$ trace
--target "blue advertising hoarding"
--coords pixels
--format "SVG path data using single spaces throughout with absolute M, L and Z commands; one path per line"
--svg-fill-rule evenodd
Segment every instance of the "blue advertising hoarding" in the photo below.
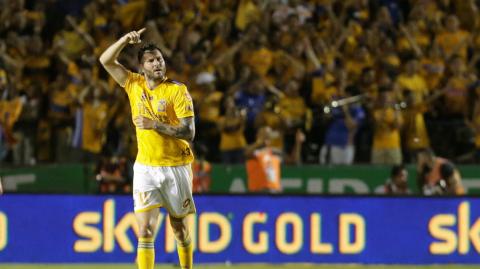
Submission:
M 480 207 L 478 198 L 413 198 L 355 197 L 276 196 L 197 196 L 195 201 L 199 212 L 190 222 L 195 251 L 195 263 L 237 262 L 246 263 L 284 263 L 288 262 L 398 264 L 463 263 L 473 264 L 480 263 Z M 90 263 L 133 263 L 135 259 L 137 226 L 132 211 L 132 198 L 127 196 L 7 195 L 0 197 L 0 263 Z M 160 263 L 176 262 L 175 241 L 165 215 L 161 213 L 156 244 L 156 260 Z

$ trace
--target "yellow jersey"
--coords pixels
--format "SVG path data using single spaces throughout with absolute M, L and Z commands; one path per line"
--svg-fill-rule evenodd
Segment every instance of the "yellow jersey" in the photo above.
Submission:
M 108 117 L 109 107 L 106 102 L 101 102 L 98 106 L 88 103 L 85 104 L 83 108 L 82 141 L 82 148 L 93 153 L 100 153 L 106 138 L 105 131 L 107 127 L 108 123 Z
M 271 139 L 271 144 L 270 146 L 275 149 L 282 150 L 284 149 L 283 128 L 284 122 L 282 117 L 277 113 L 273 111 L 270 111 L 266 110 L 261 112 L 260 112 L 258 116 L 257 116 L 261 121 L 261 125 L 270 127 L 273 131 L 273 133 Z
M 464 41 L 471 35 L 469 32 L 463 30 L 459 30 L 455 32 L 444 32 L 437 35 L 436 40 L 446 56 L 452 56 L 452 53 L 456 52 L 458 54 L 464 59 L 466 59 L 467 55 L 468 43 Z M 457 47 L 460 46 L 460 48 Z
M 219 120 L 221 112 L 221 106 L 223 95 L 223 93 L 219 91 L 214 91 L 203 96 L 203 101 L 200 105 L 198 112 L 198 114 L 199 118 L 203 121 L 211 122 L 215 123 Z
M 256 73 L 262 77 L 265 77 L 272 66 L 274 61 L 274 53 L 270 50 L 264 47 L 261 48 L 250 53 L 249 57 L 247 61 L 250 66 Z
M 279 111 L 280 116 L 286 121 L 295 122 L 302 122 L 307 111 L 307 107 L 303 98 L 299 96 L 285 96 L 281 97 L 278 103 Z
M 413 150 L 425 148 L 429 148 L 430 146 L 429 136 L 425 122 L 423 113 L 427 111 L 427 104 L 422 104 L 420 105 L 416 105 L 409 108 L 404 111 L 405 126 L 404 127 L 404 140 L 406 148 L 410 150 Z
M 404 89 L 414 92 L 416 94 L 424 95 L 428 93 L 428 88 L 427 83 L 424 78 L 420 75 L 419 74 L 415 74 L 411 76 L 409 76 L 406 74 L 400 74 L 397 79 L 397 83 Z
M 231 128 L 236 128 L 238 129 L 232 130 L 231 131 L 223 130 L 221 132 L 220 143 L 219 147 L 221 151 L 225 151 L 236 150 L 244 149 L 247 144 L 246 140 L 244 136 L 244 129 L 245 128 L 241 127 L 243 119 L 239 117 L 227 117 L 225 116 L 218 119 L 219 123 L 224 124 L 228 124 L 227 126 Z M 240 126 L 241 128 L 237 128 L 237 126 Z
M 333 95 L 337 94 L 337 89 L 334 85 L 333 87 L 331 83 L 335 82 L 335 77 L 331 74 L 327 72 L 324 76 L 319 77 L 315 75 L 312 79 L 312 90 L 310 98 L 316 105 L 322 105 L 326 103 L 331 101 Z
M 390 126 L 395 120 L 395 110 L 389 107 L 387 108 L 378 108 L 373 111 L 373 116 L 376 122 L 376 126 L 374 131 L 373 142 L 373 149 L 397 149 L 401 148 L 400 129 L 395 127 Z M 403 122 L 403 119 L 400 114 L 400 126 Z
M 451 114 L 462 114 L 466 113 L 468 105 L 468 78 L 459 76 L 457 77 L 451 77 L 447 83 L 447 90 L 445 94 L 445 102 L 446 110 Z
M 140 116 L 148 117 L 163 123 L 175 126 L 179 124 L 179 119 L 194 116 L 193 103 L 189 93 L 185 85 L 171 80 L 167 80 L 158 85 L 155 89 L 150 90 L 144 77 L 138 73 L 128 72 L 128 77 L 124 87 L 129 99 L 133 118 Z M 193 154 L 187 141 L 159 133 L 152 129 L 148 130 L 136 128 L 138 151 L 136 161 L 144 165 L 157 166 L 176 166 L 190 164 L 193 160 Z

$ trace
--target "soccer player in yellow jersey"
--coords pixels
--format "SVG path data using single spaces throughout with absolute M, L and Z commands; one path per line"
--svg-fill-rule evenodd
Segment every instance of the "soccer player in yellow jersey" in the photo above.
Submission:
M 137 255 L 137 261 L 139 269 L 154 269 L 154 242 L 156 226 L 159 214 L 159 207 L 165 207 L 168 212 L 171 223 L 177 242 L 177 246 L 181 269 L 192 269 L 193 257 L 191 240 L 187 229 L 186 216 L 197 211 L 192 197 L 192 174 L 190 165 L 193 160 L 193 155 L 188 142 L 193 140 L 195 133 L 193 105 L 189 94 L 185 85 L 168 79 L 165 75 L 166 67 L 161 51 L 154 45 L 146 45 L 139 50 L 138 55 L 140 74 L 129 71 L 121 64 L 117 60 L 122 49 L 128 44 L 136 44 L 141 42 L 140 35 L 146 30 L 144 28 L 138 31 L 133 31 L 125 35 L 105 50 L 101 56 L 100 61 L 106 70 L 120 86 L 124 88 L 129 98 L 133 120 L 135 125 L 138 144 L 138 153 L 134 167 L 133 192 L 135 214 L 140 230 Z

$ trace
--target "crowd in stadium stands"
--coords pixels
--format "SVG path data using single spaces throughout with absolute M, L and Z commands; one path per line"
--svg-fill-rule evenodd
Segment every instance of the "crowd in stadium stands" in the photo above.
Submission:
M 343 164 L 359 163 L 394 164 L 414 161 L 412 157 L 420 149 L 431 147 L 438 154 L 460 163 L 476 161 L 480 147 L 480 28 L 477 1 L 471 0 L 231 0 L 93 0 L 89 1 L 33 0 L 0 0 L 0 163 L 27 164 L 76 161 L 95 162 L 113 157 L 133 159 L 136 153 L 135 132 L 126 95 L 101 67 L 97 59 L 107 46 L 129 31 L 147 27 L 142 40 L 153 42 L 161 48 L 167 63 L 167 77 L 187 84 L 195 105 L 197 133 L 194 145 L 202 169 L 209 169 L 210 162 L 245 163 L 245 148 L 255 142 L 256 130 L 267 126 L 272 129 L 272 147 L 282 154 L 284 164 L 308 163 Z M 136 47 L 128 47 L 121 55 L 121 62 L 130 69 L 137 69 Z

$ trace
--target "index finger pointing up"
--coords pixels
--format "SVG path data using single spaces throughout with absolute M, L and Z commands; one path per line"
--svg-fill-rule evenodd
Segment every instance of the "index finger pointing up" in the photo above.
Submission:
M 139 35 L 146 31 L 146 28 L 145 27 L 141 29 L 136 32 L 139 34 Z

